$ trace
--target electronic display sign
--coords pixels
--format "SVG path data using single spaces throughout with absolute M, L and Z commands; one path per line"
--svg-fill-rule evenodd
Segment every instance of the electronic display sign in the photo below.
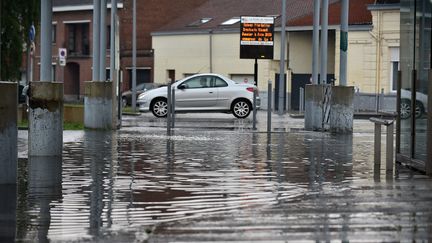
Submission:
M 240 59 L 273 59 L 274 33 L 274 17 L 254 17 L 242 16 L 240 24 Z

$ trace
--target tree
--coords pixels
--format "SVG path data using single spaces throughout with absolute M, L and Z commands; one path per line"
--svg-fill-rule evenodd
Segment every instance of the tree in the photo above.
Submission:
M 0 0 L 0 76 L 0 80 L 16 81 L 20 79 L 20 69 L 22 66 L 22 57 L 26 46 L 30 45 L 28 35 L 30 27 L 33 23 L 36 27 L 39 22 L 40 10 L 40 0 L 16 0 L 10 1 Z

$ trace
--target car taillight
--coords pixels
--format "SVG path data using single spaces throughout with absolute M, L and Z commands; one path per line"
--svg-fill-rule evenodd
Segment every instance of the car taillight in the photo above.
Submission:
M 247 89 L 247 91 L 252 92 L 254 92 L 255 89 L 253 87 L 249 87 L 245 89 Z

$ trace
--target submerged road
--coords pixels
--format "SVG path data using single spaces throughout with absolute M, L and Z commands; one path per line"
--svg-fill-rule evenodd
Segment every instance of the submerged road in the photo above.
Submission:
M 14 240 L 26 242 L 257 242 L 324 241 L 380 242 L 385 241 L 432 241 L 432 179 L 398 165 L 391 176 L 386 175 L 384 169 L 374 172 L 373 157 L 373 124 L 366 120 L 355 120 L 353 135 L 334 135 L 327 133 L 303 131 L 303 120 L 274 115 L 273 132 L 270 136 L 266 133 L 265 112 L 258 112 L 258 131 L 252 131 L 251 119 L 238 120 L 227 114 L 181 114 L 177 116 L 176 127 L 172 136 L 166 136 L 165 119 L 154 119 L 150 114 L 124 117 L 122 130 L 110 132 L 87 131 L 65 132 L 63 157 L 58 159 L 26 158 L 26 131 L 19 131 L 19 183 L 17 191 L 16 210 L 11 212 L 9 228 L 0 223 L 1 232 L 14 232 Z M 3 187 L 5 198 L 13 203 L 15 193 Z

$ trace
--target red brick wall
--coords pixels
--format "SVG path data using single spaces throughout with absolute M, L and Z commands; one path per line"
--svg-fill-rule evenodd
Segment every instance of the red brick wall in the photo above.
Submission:
M 178 17 L 198 6 L 208 0 L 137 0 L 137 67 L 154 69 L 154 60 L 152 52 L 151 33 Z M 57 12 L 53 13 L 53 22 L 57 22 L 56 27 L 56 43 L 53 43 L 52 53 L 53 57 L 53 62 L 57 62 L 58 48 L 67 48 L 67 39 L 66 26 L 63 21 L 72 21 L 89 20 L 89 32 L 90 52 L 88 56 L 72 57 L 68 55 L 67 63 L 74 63 L 79 65 L 79 71 L 80 95 L 83 99 L 84 91 L 84 82 L 92 79 L 92 27 L 92 11 L 75 11 L 71 12 Z M 120 37 L 120 67 L 123 72 L 123 90 L 130 89 L 129 84 L 129 74 L 128 70 L 132 65 L 132 8 L 133 0 L 123 0 L 123 8 L 118 10 L 120 29 L 119 33 Z M 77 99 L 77 87 L 72 82 L 71 70 L 64 71 L 58 64 L 56 70 L 56 79 L 59 81 L 65 81 L 64 90 L 65 98 Z M 37 44 L 36 55 L 34 66 L 34 80 L 40 80 L 40 45 Z M 110 12 L 108 9 L 106 23 L 110 26 Z M 106 66 L 110 67 L 109 52 L 107 49 L 107 55 Z M 153 71 L 151 71 L 151 81 L 153 81 Z M 68 65 L 64 68 L 68 69 Z

